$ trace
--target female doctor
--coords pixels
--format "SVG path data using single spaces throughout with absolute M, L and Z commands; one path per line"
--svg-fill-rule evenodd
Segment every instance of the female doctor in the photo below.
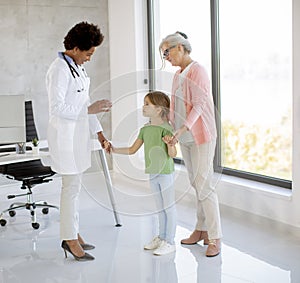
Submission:
M 61 245 L 67 258 L 67 251 L 73 255 L 76 260 L 81 261 L 93 260 L 95 258 L 84 251 L 89 250 L 95 247 L 84 242 L 79 233 L 78 199 L 81 187 L 82 173 L 91 166 L 91 155 L 90 134 L 96 134 L 102 146 L 106 140 L 102 132 L 102 128 L 95 114 L 105 111 L 109 111 L 111 106 L 111 102 L 107 100 L 100 100 L 90 104 L 89 91 L 90 80 L 83 67 L 83 63 L 90 60 L 97 47 L 102 43 L 104 37 L 97 26 L 86 22 L 82 22 L 75 25 L 67 34 L 64 39 L 65 52 L 59 52 L 57 57 L 49 67 L 46 77 L 46 84 L 49 102 L 49 113 L 48 136 L 49 149 L 51 160 L 51 169 L 62 175 L 62 186 L 60 204 L 60 234 L 62 242 Z

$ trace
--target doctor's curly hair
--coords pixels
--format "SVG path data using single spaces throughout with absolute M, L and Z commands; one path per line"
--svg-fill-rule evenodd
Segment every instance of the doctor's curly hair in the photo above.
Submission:
M 64 39 L 64 46 L 66 50 L 70 50 L 76 47 L 77 47 L 82 51 L 86 51 L 93 47 L 99 46 L 103 41 L 104 37 L 97 25 L 92 24 L 85 22 L 80 22 L 70 29 Z

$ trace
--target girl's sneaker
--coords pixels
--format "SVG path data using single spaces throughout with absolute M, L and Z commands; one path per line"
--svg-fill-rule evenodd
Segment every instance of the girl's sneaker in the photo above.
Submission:
M 146 250 L 152 250 L 157 249 L 160 245 L 162 241 L 159 237 L 160 236 L 157 236 L 153 238 L 152 241 L 145 245 L 144 248 Z
M 176 251 L 176 247 L 173 243 L 173 245 L 163 240 L 162 239 L 160 246 L 156 249 L 154 250 L 153 254 L 156 255 L 160 256 L 161 255 L 165 255 Z

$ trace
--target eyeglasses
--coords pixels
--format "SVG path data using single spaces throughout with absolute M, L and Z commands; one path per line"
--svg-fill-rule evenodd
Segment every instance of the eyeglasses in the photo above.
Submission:
M 178 45 L 173 45 L 175 46 L 172 46 L 168 48 L 163 51 L 163 59 L 166 59 L 169 55 L 171 49 L 177 46 Z

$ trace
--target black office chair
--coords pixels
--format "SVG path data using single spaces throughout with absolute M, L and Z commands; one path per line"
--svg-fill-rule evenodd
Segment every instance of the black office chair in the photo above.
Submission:
M 44 166 L 40 160 L 35 160 L 29 161 L 9 164 L 0 166 L 0 173 L 6 175 L 7 178 L 15 180 L 22 182 L 21 189 L 26 191 L 26 193 L 15 195 L 8 195 L 7 198 L 10 199 L 17 197 L 23 196 L 27 196 L 27 202 L 20 202 L 12 203 L 8 209 L 2 211 L 0 215 L 0 225 L 5 226 L 7 221 L 2 218 L 7 211 L 11 217 L 15 217 L 17 209 L 24 209 L 30 210 L 32 226 L 34 229 L 38 229 L 40 225 L 39 224 L 36 219 L 36 208 L 41 207 L 43 214 L 48 214 L 50 208 L 54 208 L 58 209 L 58 207 L 53 205 L 48 204 L 46 201 L 41 201 L 35 202 L 33 199 L 33 194 L 31 189 L 38 184 L 47 183 L 53 180 L 48 177 L 52 176 L 56 173 L 52 171 L 50 167 Z M 26 138 L 27 142 L 31 142 L 33 138 L 38 137 L 34 121 L 34 117 L 32 107 L 32 101 L 25 101 L 26 127 Z

